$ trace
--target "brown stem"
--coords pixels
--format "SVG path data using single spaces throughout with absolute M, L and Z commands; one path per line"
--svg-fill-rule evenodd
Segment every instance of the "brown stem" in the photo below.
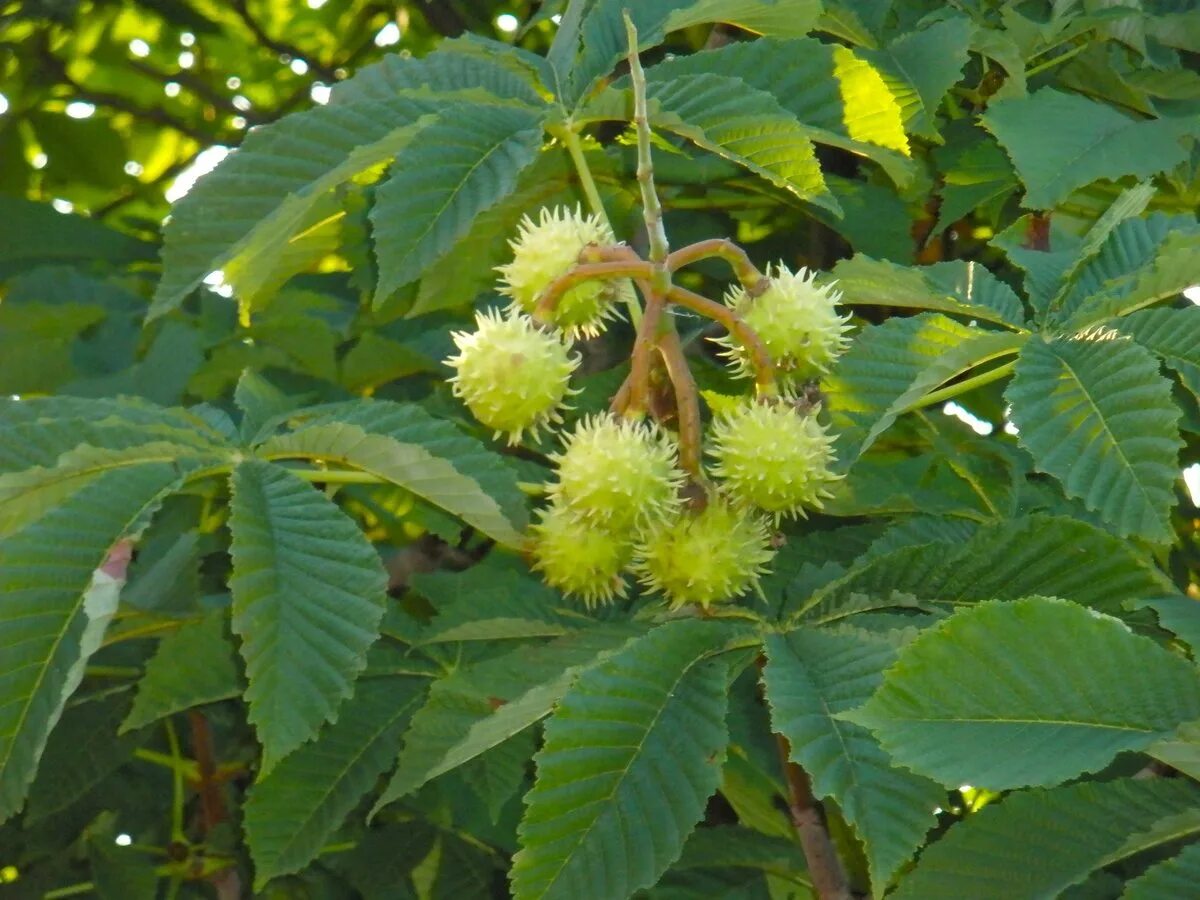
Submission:
M 701 448 L 702 444 L 699 397 L 696 385 L 684 353 L 677 331 L 670 327 L 658 336 L 657 345 L 675 393 L 678 420 L 681 467 L 697 481 L 702 480 Z
M 770 281 L 757 268 L 743 249 L 729 239 L 710 239 L 697 242 L 670 253 L 666 261 L 667 269 L 672 272 L 704 259 L 720 258 L 729 264 L 739 281 L 752 296 L 759 296 L 769 287 Z
M 777 391 L 774 365 L 760 337 L 730 308 L 678 286 L 672 286 L 667 294 L 667 299 L 719 323 L 737 339 L 749 351 L 759 393 L 765 396 L 775 395 Z
M 200 711 L 192 710 L 188 713 L 191 735 L 192 751 L 197 764 L 199 775 L 198 782 L 196 787 L 201 801 L 201 822 L 205 837 L 219 824 L 227 818 L 218 778 L 212 735 L 207 718 Z
M 631 356 L 631 369 L 628 388 L 621 411 L 642 415 L 649 409 L 650 376 L 654 349 L 658 342 L 666 304 L 664 298 L 655 292 L 647 279 L 638 279 L 638 284 L 646 304 L 644 314 L 638 330 Z
M 800 766 L 790 760 L 790 747 L 786 737 L 776 734 L 777 746 L 787 785 L 789 812 L 806 860 L 815 891 L 819 900 L 853 900 L 841 863 L 826 826 L 820 805 L 813 794 L 809 777 Z
M 535 318 L 546 322 L 564 294 L 572 288 L 587 280 L 606 280 L 633 277 L 647 277 L 652 273 L 651 265 L 639 259 L 586 263 L 577 265 L 547 286 L 538 299 L 534 312 Z

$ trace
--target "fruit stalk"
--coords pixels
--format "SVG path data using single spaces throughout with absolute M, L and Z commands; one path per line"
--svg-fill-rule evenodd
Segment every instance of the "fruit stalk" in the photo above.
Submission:
M 672 273 L 684 267 L 705 259 L 718 258 L 728 263 L 741 284 L 752 297 L 762 293 L 769 287 L 770 281 L 753 263 L 745 251 L 731 240 L 723 238 L 716 238 L 697 242 L 670 253 L 667 258 L 667 267 Z
M 757 388 L 760 396 L 773 396 L 778 393 L 774 364 L 765 346 L 755 331 L 747 326 L 738 314 L 728 307 L 678 286 L 673 286 L 668 290 L 667 299 L 719 323 L 737 339 L 750 353 Z

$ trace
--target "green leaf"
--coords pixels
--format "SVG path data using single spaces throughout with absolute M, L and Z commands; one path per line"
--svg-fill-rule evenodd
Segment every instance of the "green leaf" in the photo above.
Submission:
M 1194 658 L 1200 659 L 1200 603 L 1188 596 L 1156 597 L 1136 604 L 1135 607 L 1148 607 L 1153 609 L 1162 627 L 1172 632 L 1192 649 Z
M 1128 883 L 1122 896 L 1122 900 L 1173 900 L 1184 897 L 1200 883 L 1200 843 L 1193 843 L 1171 858 L 1152 866 L 1142 875 Z
M 639 49 L 644 51 L 661 43 L 669 32 L 704 23 L 724 22 L 762 33 L 801 37 L 812 27 L 820 11 L 820 0 L 644 0 L 636 5 L 610 0 L 596 0 L 582 21 L 580 40 L 582 52 L 572 70 L 567 95 L 560 98 L 570 105 L 586 94 L 596 80 L 608 74 L 618 62 L 628 54 L 628 44 L 622 14 L 628 12 L 638 32 Z
M 521 848 L 513 860 L 512 883 L 515 900 L 588 897 L 597 900 L 618 900 L 653 884 L 679 855 L 687 836 L 703 813 L 705 803 L 718 786 L 728 735 L 725 719 L 728 684 L 727 666 L 707 658 L 730 633 L 719 624 L 684 620 L 661 625 L 608 660 L 582 674 L 558 704 L 545 729 L 545 743 L 537 758 L 537 780 L 526 798 L 527 810 L 519 828 Z
M 867 704 L 845 717 L 870 728 L 896 762 L 949 786 L 967 783 L 997 791 L 1027 785 L 1052 785 L 1105 766 L 1118 752 L 1144 749 L 1183 722 L 1200 717 L 1200 673 L 1186 661 L 1131 631 L 1120 621 L 1062 600 L 1034 598 L 1010 602 L 988 602 L 959 612 L 926 631 L 900 652 L 897 663 L 885 673 L 884 683 Z
M 651 126 L 682 135 L 701 147 L 740 165 L 799 197 L 836 210 L 836 203 L 828 193 L 812 143 L 806 135 L 804 127 L 767 92 L 752 88 L 740 79 L 713 74 L 682 75 L 665 82 L 653 81 L 648 86 Z
M 945 145 L 934 149 L 932 154 L 941 175 L 941 203 L 934 232 L 940 233 L 963 217 L 1016 188 L 1017 180 L 1008 157 L 991 136 L 981 128 L 965 120 L 955 120 L 945 127 Z
M 864 327 L 838 362 L 824 387 L 838 442 L 840 464 L 851 465 L 899 415 L 940 384 L 982 362 L 1013 352 L 1022 340 L 1019 335 L 986 331 L 965 325 L 939 314 L 923 314 L 907 318 L 891 318 L 880 325 Z
M 1195 217 L 1190 215 L 1171 216 L 1158 212 L 1144 218 L 1129 218 L 1114 226 L 1102 243 L 1075 271 L 1071 282 L 1058 310 L 1058 319 L 1069 318 L 1091 297 L 1104 293 L 1119 295 L 1126 293 L 1140 274 L 1153 264 L 1168 238 L 1177 234 L 1193 234 L 1200 230 Z M 1075 254 L 1082 255 L 1084 248 L 1082 244 Z M 1060 236 L 1051 234 L 1052 244 Z
M 37 203 L 13 196 L 0 196 L 0 279 L 8 279 L 20 272 L 55 263 L 85 263 L 97 261 L 114 266 L 154 259 L 154 249 L 152 245 L 107 227 L 96 220 L 81 215 L 62 215 L 48 203 Z
M 1127 278 L 1112 281 L 1100 292 L 1086 299 L 1067 323 L 1067 327 L 1082 329 L 1112 316 L 1123 316 L 1163 300 L 1176 298 L 1195 283 L 1197 275 L 1195 260 L 1200 247 L 1200 232 L 1190 230 L 1168 234 L 1150 263 Z
M 1154 743 L 1146 750 L 1147 754 L 1200 782 L 1200 720 L 1190 722 L 1184 723 L 1171 735 Z
M 351 699 L 346 701 L 335 724 L 326 725 L 316 739 L 292 753 L 250 789 L 244 810 L 244 829 L 255 867 L 255 884 L 258 891 L 272 878 L 301 870 L 310 863 L 358 802 L 375 784 L 379 776 L 392 764 L 404 727 L 423 694 L 425 683 L 421 678 L 361 678 Z
M 397 289 L 420 276 L 433 263 L 443 256 L 469 229 L 476 216 L 513 192 L 520 172 L 533 161 L 542 143 L 542 131 L 537 113 L 514 107 L 481 108 L 470 116 L 443 117 L 423 131 L 420 141 L 393 164 L 391 174 L 378 190 L 370 216 L 379 271 L 374 304 L 379 305 Z
M 1137 780 L 1126 779 L 1099 783 L 1083 782 L 1049 790 L 1031 790 L 1014 794 L 967 817 L 927 849 L 893 895 L 898 900 L 1011 900 L 1016 897 L 1055 897 L 1093 872 L 1156 844 L 1152 841 L 1129 843 L 1130 835 L 1150 830 L 1157 822 L 1200 805 L 1200 790 L 1184 781 L 1161 779 Z
M 1174 482 L 1178 476 L 1179 412 L 1170 395 L 1170 384 L 1159 375 L 1157 362 L 1149 352 L 1125 338 L 1109 339 L 1098 333 L 1087 340 L 1031 340 L 1022 350 L 1005 397 L 1011 405 L 1011 420 L 1019 430 L 1019 442 L 1032 454 L 1037 468 L 1060 479 L 1068 496 L 1078 498 L 1124 535 L 1138 535 L 1163 544 L 1174 539 L 1168 514 L 1175 501 Z
M 1182 384 L 1200 399 L 1200 307 L 1191 306 L 1185 309 L 1164 309 L 1142 310 L 1111 322 L 1112 326 L 1158 356 L 1164 363 L 1178 375 Z
M 769 93 L 804 126 L 806 136 L 815 142 L 835 146 L 878 163 L 899 186 L 909 184 L 914 173 L 899 106 L 878 71 L 847 48 L 806 38 L 791 40 L 766 38 L 747 42 L 734 42 L 719 49 L 703 51 L 663 62 L 647 70 L 648 85 L 667 83 L 681 76 L 710 74 L 740 79 L 754 89 Z
M 353 693 L 355 680 L 365 665 L 366 652 L 378 636 L 385 601 L 386 576 L 378 556 L 354 522 L 320 492 L 280 467 L 252 459 L 239 465 L 233 472 L 230 522 L 233 571 L 229 582 L 233 597 L 233 630 L 241 639 L 248 683 L 249 718 L 263 745 L 262 774 L 269 773 L 278 762 L 316 734 L 323 723 L 336 721 L 343 701 Z
M 415 404 L 399 404 L 382 401 L 359 401 L 313 409 L 294 431 L 265 440 L 256 453 L 266 459 L 305 458 L 334 462 L 372 473 L 403 488 L 458 517 L 504 545 L 519 546 L 527 515 L 525 499 L 517 486 L 515 476 L 499 456 L 449 422 L 431 416 Z
M 846 304 L 896 306 L 957 314 L 1012 327 L 1022 327 L 1026 321 L 1020 300 L 1012 290 L 978 263 L 958 260 L 917 267 L 908 267 L 870 257 L 860 253 L 837 264 L 831 274 Z
M 46 744 L 37 776 L 32 784 L 24 821 L 28 825 L 59 812 L 84 797 L 97 784 L 131 759 L 132 752 L 146 736 L 141 734 L 118 735 L 118 726 L 128 707 L 127 695 L 91 697 L 68 705 Z
M 865 702 L 882 681 L 882 672 L 895 658 L 896 646 L 889 638 L 853 632 L 803 628 L 767 637 L 767 663 L 763 675 L 774 730 L 788 739 L 792 760 L 805 768 L 817 798 L 832 797 L 865 846 L 875 893 L 880 895 L 900 865 L 913 854 L 937 819 L 932 810 L 944 801 L 945 791 L 935 782 L 894 767 L 873 736 L 863 727 L 833 717 Z
M 974 28 L 967 17 L 956 17 L 937 22 L 924 29 L 901 35 L 881 50 L 864 52 L 862 56 L 879 70 L 901 109 L 905 125 L 911 132 L 930 139 L 939 140 L 936 118 L 937 109 L 946 93 L 960 78 L 963 67 L 969 59 L 968 47 Z
M 167 716 L 201 705 L 237 697 L 242 693 L 242 685 L 236 662 L 236 651 L 226 634 L 227 613 L 222 609 L 209 614 L 202 619 L 184 624 L 160 642 L 154 654 L 148 661 L 132 707 L 120 728 L 123 733 L 142 727 Z
M 505 808 L 517 793 L 525 779 L 528 766 L 536 748 L 536 736 L 534 728 L 527 728 L 469 761 L 460 769 L 463 779 L 487 807 L 492 823 L 498 823 Z
M 1130 175 L 1142 178 L 1160 173 L 1183 161 L 1187 154 L 1179 139 L 1182 130 L 1177 122 L 1170 120 L 1136 120 L 1103 103 L 1045 87 L 1030 96 L 993 103 L 981 119 L 1009 154 L 1027 191 L 1023 203 L 1028 209 L 1051 210 L 1075 190 L 1099 179 L 1115 179 Z
M 624 623 L 591 627 L 536 647 L 522 647 L 501 656 L 458 670 L 433 684 L 426 705 L 414 715 L 394 776 L 376 805 L 375 811 L 422 786 L 428 781 L 463 764 L 504 741 L 547 715 L 567 690 L 575 676 L 643 632 L 638 628 Z
M 1115 615 L 1122 612 L 1126 601 L 1174 593 L 1173 583 L 1127 542 L 1078 519 L 1037 514 L 985 525 L 961 545 L 949 549 L 941 542 L 906 547 L 863 558 L 847 575 L 814 594 L 809 606 L 835 609 L 855 595 L 886 596 L 895 590 L 924 600 L 960 604 L 995 599 L 1012 600 L 1038 593 L 1053 595 Z
M 62 713 L 65 702 L 79 684 L 89 657 L 97 650 L 108 623 L 115 612 L 123 579 L 99 570 L 112 546 L 122 537 L 143 527 L 145 513 L 174 485 L 177 475 L 172 465 L 155 464 L 107 472 L 33 522 L 0 541 L 0 592 L 5 598 L 0 613 L 4 636 L 0 649 L 0 671 L 6 673 L 0 685 L 0 822 L 19 810 L 50 733 Z

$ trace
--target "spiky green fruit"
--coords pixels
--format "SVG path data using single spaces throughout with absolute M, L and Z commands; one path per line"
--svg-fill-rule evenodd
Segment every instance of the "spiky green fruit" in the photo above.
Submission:
M 583 520 L 620 532 L 663 520 L 679 508 L 678 492 L 686 477 L 676 464 L 677 450 L 674 442 L 654 425 L 598 414 L 581 421 L 564 442 L 564 450 L 550 458 L 557 464 L 558 481 L 550 486 L 551 496 Z
M 454 394 L 462 399 L 479 422 L 495 431 L 496 435 L 507 433 L 509 444 L 516 444 L 527 429 L 536 436 L 541 427 L 562 421 L 558 410 L 570 392 L 569 379 L 580 360 L 561 336 L 543 331 L 527 316 L 516 314 L 502 315 L 493 310 L 476 314 L 476 332 L 455 332 L 452 336 L 460 353 L 444 361 L 457 372 L 450 380 Z
M 733 600 L 754 586 L 774 553 L 770 546 L 770 535 L 764 518 L 715 495 L 700 513 L 683 512 L 669 524 L 654 531 L 635 548 L 631 569 L 647 588 L 664 594 L 673 608 L 693 603 L 706 608 L 712 604 Z
M 611 246 L 617 242 L 609 226 L 597 216 L 583 216 L 578 206 L 574 212 L 563 206 L 552 210 L 543 208 L 536 223 L 526 215 L 521 222 L 517 239 L 509 242 L 514 254 L 513 261 L 497 268 L 502 278 L 500 292 L 512 298 L 512 308 L 532 314 L 543 291 L 554 281 L 576 265 L 583 250 L 590 245 Z M 615 304 L 627 282 L 591 280 L 574 286 L 562 294 L 551 318 L 552 323 L 572 335 L 593 337 L 604 329 L 604 320 L 616 316 Z
M 626 594 L 626 585 L 621 573 L 630 561 L 633 546 L 628 537 L 588 523 L 563 506 L 554 503 L 544 511 L 540 521 L 531 528 L 533 568 L 541 573 L 545 582 L 569 595 L 580 597 L 589 608 Z
M 710 431 L 708 452 L 717 460 L 712 472 L 722 479 L 731 497 L 772 514 L 776 521 L 785 516 L 802 515 L 805 507 L 820 509 L 830 495 L 829 486 L 840 477 L 830 471 L 834 460 L 833 439 L 813 415 L 803 415 L 787 402 L 763 403 L 748 401 L 716 417 Z
M 760 296 L 752 297 L 743 287 L 732 288 L 724 300 L 760 338 L 777 366 L 778 374 L 785 383 L 795 383 L 827 373 L 832 364 L 845 348 L 848 316 L 840 316 L 835 309 L 842 296 L 830 284 L 816 285 L 816 273 L 802 268 L 795 273 L 781 264 L 767 270 L 771 285 Z M 723 355 L 731 360 L 739 377 L 753 376 L 750 355 L 732 335 L 714 339 L 726 348 Z

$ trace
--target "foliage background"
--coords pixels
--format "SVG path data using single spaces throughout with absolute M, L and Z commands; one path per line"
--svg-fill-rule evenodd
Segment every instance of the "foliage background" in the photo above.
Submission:
M 845 461 L 865 452 L 829 513 L 796 526 L 765 592 L 779 620 L 802 610 L 811 629 L 769 638 L 767 652 L 801 719 L 807 703 L 795 667 L 818 658 L 804 689 L 849 711 L 879 686 L 862 673 L 882 671 L 914 635 L 917 622 L 987 598 L 1050 594 L 1121 617 L 1183 661 L 1195 645 L 1197 549 L 1197 507 L 1179 472 L 1199 460 L 1200 331 L 1181 292 L 1196 280 L 1200 18 L 1187 2 L 801 2 L 821 42 L 850 48 L 877 73 L 855 80 L 835 67 L 818 83 L 839 85 L 841 120 L 805 118 L 810 72 L 736 62 L 721 75 L 770 91 L 814 131 L 825 191 L 796 190 L 810 168 L 790 157 L 738 155 L 741 96 L 676 95 L 683 128 L 662 121 L 656 161 L 672 240 L 732 235 L 757 259 L 834 270 L 862 327 L 876 326 L 826 388 L 843 415 Z M 0 5 L 0 395 L 65 397 L 45 432 L 30 429 L 19 404 L 4 408 L 5 472 L 55 464 L 36 444 L 55 428 L 130 415 L 114 396 L 231 413 L 248 443 L 296 407 L 366 397 L 420 404 L 390 423 L 394 433 L 446 436 L 470 425 L 442 385 L 449 335 L 489 293 L 506 235 L 526 208 L 585 199 L 565 153 L 555 146 L 452 256 L 380 289 L 374 171 L 339 185 L 296 242 L 274 247 L 145 316 L 162 280 L 161 231 L 182 172 L 243 141 L 248 129 L 321 104 L 334 84 L 398 50 L 419 58 L 466 32 L 546 53 L 563 3 L 369 2 L 33 0 Z M 385 557 L 392 601 L 345 731 L 279 762 L 275 799 L 254 806 L 254 772 L 266 767 L 239 696 L 245 674 L 224 626 L 229 590 L 229 496 L 211 482 L 168 500 L 142 541 L 116 621 L 49 742 L 25 811 L 0 830 L 1 895 L 143 897 L 174 884 L 183 896 L 236 896 L 254 880 L 264 896 L 504 896 L 537 735 L 527 726 L 457 769 L 438 757 L 448 740 L 430 725 L 429 754 L 386 790 L 393 802 L 367 830 L 372 795 L 435 676 L 437 705 L 483 719 L 489 703 L 525 696 L 533 681 L 512 679 L 512 641 L 529 677 L 553 684 L 565 669 L 621 646 L 637 627 L 616 614 L 560 647 L 579 623 L 511 557 L 500 554 L 440 507 L 400 488 L 348 484 L 330 493 Z M 952 790 L 956 768 L 936 765 L 936 783 L 882 765 L 857 799 L 815 749 L 807 759 L 856 889 L 868 891 L 875 870 L 902 871 L 929 826 L 940 840 L 896 896 L 1005 896 L 1024 833 L 1042 837 L 1062 825 L 1103 836 L 1045 881 L 1079 897 L 1111 897 L 1194 834 L 1194 796 L 1119 778 L 1158 765 L 1196 774 L 1195 725 L 1159 745 L 1153 760 L 1106 745 L 1035 773 L 996 760 L 984 783 L 999 790 L 1061 781 L 1100 767 L 1100 780 L 1020 793 L 995 806 L 996 846 L 954 824 L 998 796 L 991 790 Z M 1143 506 L 1113 487 L 1103 460 L 1082 476 L 1078 458 L 1045 464 L 1079 429 L 1056 430 L 1032 364 L 1052 379 L 1066 358 L 1030 351 L 1030 388 L 992 378 L 955 404 L 977 433 L 936 405 L 899 417 L 941 382 L 923 383 L 922 365 L 942 351 L 941 380 L 968 370 L 950 354 L 972 317 L 1061 327 L 1106 290 L 1115 298 L 1163 299 L 1188 321 L 1139 311 L 1123 327 L 1167 363 L 1139 355 L 1124 403 L 1151 418 L 1124 419 L 1117 445 L 1162 434 L 1137 477 L 1154 488 Z M 779 800 L 786 792 L 753 676 L 734 681 L 721 791 L 655 896 L 804 896 L 809 884 Z M 1083 661 L 1042 673 L 1047 703 L 1071 704 L 1086 684 L 1127 680 L 1121 640 L 1054 606 L 1021 606 L 1048 649 L 1013 676 L 1018 683 L 1043 659 Z M 601 96 L 585 153 L 620 236 L 638 242 L 632 147 Z M 981 605 L 953 654 L 912 675 L 937 711 L 955 707 L 957 673 L 991 646 L 1015 653 L 1028 635 Z M 686 78 L 690 54 L 744 39 L 747 33 L 708 21 L 672 32 L 645 60 Z M 1170 733 L 1193 707 L 1194 676 L 1134 655 L 1128 667 L 1146 674 L 1147 695 L 1179 704 L 1149 726 Z M 618 383 L 629 331 L 589 346 L 580 412 L 599 408 Z M 878 729 L 890 754 L 927 774 L 935 748 L 887 731 L 895 710 L 882 690 L 855 722 Z M 219 413 L 160 420 L 144 414 L 163 440 L 217 441 Z M 533 452 L 478 466 L 498 489 L 546 476 Z M 711 402 L 732 387 L 701 344 L 702 322 L 680 320 Z M 302 791 L 326 779 L 339 745 L 363 766 L 346 766 L 333 810 Z M 863 608 L 864 595 L 895 604 L 833 639 L 815 631 Z M 881 795 L 921 812 L 896 834 L 878 820 Z M 969 889 L 943 876 L 954 853 L 979 864 Z M 8 493 L 2 533 L 20 538 L 23 512 Z M 270 494 L 272 474 L 247 468 L 243 488 Z M 719 292 L 720 269 L 700 267 L 691 286 Z M 856 765 L 883 752 L 864 728 Z M 716 666 L 697 666 L 702 692 L 721 682 Z M 1085 286 L 1055 295 L 1064 270 Z M 911 318 L 911 308 L 949 312 L 951 319 Z M 704 641 L 680 628 L 668 648 Z M 187 779 L 186 804 L 175 798 L 173 776 Z M 15 537 L 3 560 L 26 560 Z M 1032 744 L 1012 758 L 1051 757 Z M 1197 866 L 1194 843 L 1177 866 Z M 900 373 L 869 368 L 895 358 Z M 132 477 L 121 491 L 151 490 Z

